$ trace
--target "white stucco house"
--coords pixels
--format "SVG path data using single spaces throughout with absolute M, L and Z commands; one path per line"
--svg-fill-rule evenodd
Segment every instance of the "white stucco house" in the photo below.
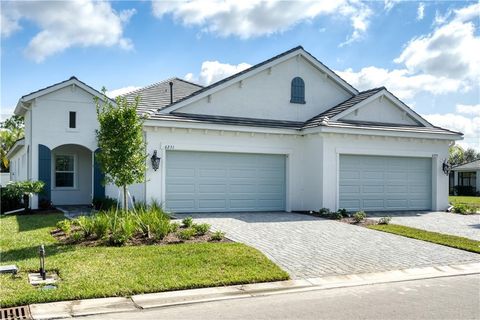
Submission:
M 278 211 L 316 210 L 320 208 L 358 210 L 444 210 L 448 205 L 448 177 L 442 170 L 443 161 L 448 158 L 449 145 L 462 138 L 462 134 L 433 126 L 383 87 L 360 92 L 302 48 L 296 47 L 230 77 L 205 87 L 175 78 L 156 83 L 126 95 L 127 99 L 142 98 L 137 112 L 149 116 L 144 125 L 148 170 L 144 182 L 129 188 L 137 201 L 160 201 L 168 210 L 180 212 Z M 33 201 L 36 208 L 39 199 L 51 200 L 54 205 L 91 203 L 92 197 L 109 196 L 115 198 L 119 192 L 114 186 L 101 186 L 102 174 L 95 164 L 96 141 L 95 130 L 98 126 L 93 98 L 101 93 L 74 77 L 21 97 L 14 112 L 25 117 L 26 138 L 17 142 L 10 152 L 12 180 L 32 179 L 45 181 L 48 190 Z M 150 158 L 155 151 L 161 159 L 158 171 L 152 168 Z
M 480 194 L 480 160 L 476 160 L 471 162 L 456 166 L 451 169 L 450 178 L 450 193 L 455 194 L 456 192 L 455 187 L 463 187 L 464 191 L 466 189 L 473 194 Z

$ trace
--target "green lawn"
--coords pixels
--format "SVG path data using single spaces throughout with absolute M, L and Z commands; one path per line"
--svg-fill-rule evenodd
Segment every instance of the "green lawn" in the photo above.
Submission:
M 449 196 L 449 201 L 451 204 L 458 203 L 467 204 L 471 205 L 480 206 L 480 197 L 470 196 Z
M 473 252 L 480 253 L 480 241 L 473 240 L 457 236 L 443 234 L 409 227 L 398 225 L 392 224 L 387 225 L 372 225 L 367 227 L 372 229 L 391 233 L 407 237 L 421 240 L 443 245 L 455 248 Z
M 87 247 L 75 245 L 61 245 L 48 233 L 63 216 L 59 214 L 38 214 L 36 215 L 0 217 L 0 238 L 1 264 L 17 264 L 21 271 L 16 279 L 9 275 L 0 275 L 0 303 L 2 307 L 52 301 L 113 296 L 125 296 L 141 293 L 258 282 L 283 280 L 288 279 L 288 275 L 258 251 L 245 245 L 237 243 L 216 243 L 182 244 L 163 246 Z M 46 270 L 56 270 L 61 278 L 57 290 L 43 291 L 37 289 L 27 283 L 27 271 L 38 271 L 38 259 L 37 252 L 39 244 L 46 244 Z

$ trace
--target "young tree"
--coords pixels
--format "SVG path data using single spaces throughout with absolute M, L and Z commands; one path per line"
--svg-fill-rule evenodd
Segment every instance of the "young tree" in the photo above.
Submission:
M 103 88 L 103 99 L 95 99 L 97 110 L 97 116 L 99 123 L 99 129 L 96 133 L 99 148 L 98 159 L 101 168 L 105 175 L 105 182 L 110 182 L 123 189 L 123 200 L 122 202 L 124 210 L 128 208 L 127 196 L 127 186 L 134 183 L 143 182 L 146 171 L 146 146 L 143 136 L 143 125 L 144 119 L 136 113 L 139 98 L 137 97 L 134 103 L 129 103 L 124 97 L 117 97 L 114 104 L 105 94 L 106 90 Z
M 458 145 L 454 145 L 449 148 L 449 163 L 453 166 L 459 165 L 464 163 L 464 149 L 460 146 Z

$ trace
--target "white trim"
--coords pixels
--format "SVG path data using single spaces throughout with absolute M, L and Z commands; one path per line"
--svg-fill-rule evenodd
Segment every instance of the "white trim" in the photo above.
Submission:
M 69 79 L 69 80 L 62 82 L 47 88 L 43 89 L 20 98 L 15 108 L 14 113 L 16 115 L 22 115 L 23 113 L 22 109 L 29 110 L 25 105 L 29 104 L 30 101 L 42 96 L 72 85 L 77 86 L 87 92 L 103 101 L 103 96 L 97 91 L 84 84 L 77 79 Z
M 359 109 L 369 103 L 379 98 L 385 97 L 402 110 L 404 111 L 411 117 L 426 127 L 434 127 L 430 123 L 417 114 L 400 100 L 393 95 L 385 89 L 383 89 L 373 95 L 350 108 L 347 109 L 331 118 L 332 121 L 336 121 L 349 114 Z
M 61 152 L 59 153 L 53 152 L 52 162 L 53 178 L 52 190 L 77 190 L 78 188 L 78 180 L 77 182 L 78 176 L 78 157 L 76 153 L 67 153 Z M 59 171 L 57 172 L 64 173 L 73 173 L 73 186 L 71 187 L 67 186 L 61 187 L 57 187 L 56 182 L 56 172 L 57 174 L 56 165 L 56 158 L 59 156 L 69 156 L 73 157 L 73 171 Z
M 17 153 L 25 146 L 25 136 L 24 138 L 17 140 L 7 153 L 6 155 L 7 159 L 10 159 Z
M 252 70 L 223 83 L 204 91 L 199 94 L 180 102 L 176 103 L 161 110 L 161 113 L 168 113 L 178 109 L 215 93 L 233 84 L 241 81 L 264 71 L 289 59 L 300 56 L 315 67 L 321 72 L 329 77 L 351 94 L 356 95 L 358 91 L 337 75 L 317 60 L 303 49 L 299 47 L 299 49 L 269 62 Z

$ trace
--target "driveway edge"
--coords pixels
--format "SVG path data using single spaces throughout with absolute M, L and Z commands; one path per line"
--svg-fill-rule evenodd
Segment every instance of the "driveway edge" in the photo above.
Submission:
M 45 319 L 58 319 L 90 315 L 129 311 L 189 304 L 231 299 L 245 298 L 278 294 L 349 287 L 384 283 L 408 281 L 424 279 L 465 275 L 480 274 L 480 263 L 470 263 L 470 264 L 417 268 L 371 273 L 333 276 L 305 279 L 218 287 L 196 289 L 134 295 L 129 298 L 120 297 L 67 301 L 29 305 L 32 317 L 36 320 Z

